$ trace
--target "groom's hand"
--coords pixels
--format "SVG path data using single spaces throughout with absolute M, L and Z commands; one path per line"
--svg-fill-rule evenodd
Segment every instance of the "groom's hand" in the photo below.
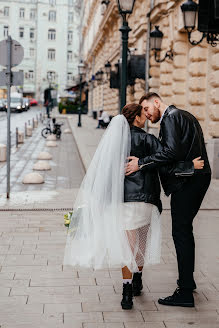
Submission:
M 134 156 L 129 156 L 131 157 L 127 157 L 129 158 L 127 159 L 131 161 L 127 164 L 126 168 L 126 172 L 125 170 L 126 174 L 124 175 L 128 176 L 133 173 L 139 170 L 138 161 L 140 159 Z

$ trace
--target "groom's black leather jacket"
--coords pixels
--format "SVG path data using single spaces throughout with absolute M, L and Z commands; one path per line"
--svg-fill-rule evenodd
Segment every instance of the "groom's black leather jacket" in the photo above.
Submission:
M 125 177 L 124 190 L 124 202 L 142 202 L 149 203 L 153 204 L 157 206 L 160 212 L 162 211 L 162 206 L 160 198 L 160 184 L 157 167 L 152 167 L 149 169 L 142 169 L 130 175 Z M 131 129 L 131 156 L 135 156 L 141 158 L 154 154 L 162 150 L 161 144 L 156 137 L 152 135 L 147 133 L 140 128 L 133 126 Z M 167 172 L 171 176 L 177 173 L 186 173 L 190 175 L 194 173 L 194 167 L 192 161 L 187 162 L 173 163 L 163 168 L 163 172 Z
M 179 162 L 191 161 L 195 158 L 201 156 L 205 164 L 203 170 L 195 170 L 194 174 L 211 174 L 211 170 L 207 154 L 202 130 L 198 120 L 190 113 L 186 111 L 178 109 L 175 106 L 171 105 L 166 110 L 162 119 L 160 129 L 159 139 L 162 145 L 162 149 L 159 151 L 149 156 L 141 157 L 138 162 L 143 170 L 156 167 L 160 168 L 160 176 L 162 185 L 166 194 L 169 195 L 173 192 L 179 190 L 183 183 L 187 181 L 191 175 L 184 172 L 176 172 L 173 174 L 167 168 L 162 166 Z

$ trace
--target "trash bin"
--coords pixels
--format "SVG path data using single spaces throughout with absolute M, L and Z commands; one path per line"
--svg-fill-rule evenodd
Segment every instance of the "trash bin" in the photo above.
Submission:
M 97 119 L 97 111 L 93 111 L 93 119 Z

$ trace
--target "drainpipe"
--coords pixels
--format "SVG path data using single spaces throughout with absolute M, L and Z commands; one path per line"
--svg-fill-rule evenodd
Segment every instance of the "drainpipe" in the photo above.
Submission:
M 145 64 L 146 62 L 145 69 L 145 92 L 147 93 L 149 90 L 149 85 L 148 81 L 149 79 L 150 59 L 150 36 L 151 28 L 150 17 L 150 13 L 154 6 L 154 0 L 151 0 L 150 5 L 150 10 L 148 14 L 147 15 L 147 26 L 146 43 L 146 47 Z M 146 121 L 146 125 L 145 128 L 147 132 L 148 130 L 148 121 Z

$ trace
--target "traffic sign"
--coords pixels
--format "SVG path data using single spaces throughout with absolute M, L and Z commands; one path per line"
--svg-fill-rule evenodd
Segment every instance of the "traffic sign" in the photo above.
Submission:
M 20 43 L 14 40 L 12 40 L 11 49 L 11 66 L 13 67 L 19 65 L 23 59 L 24 55 L 24 49 Z M 6 40 L 4 40 L 0 42 L 0 65 L 5 66 L 9 65 L 8 64 L 8 41 Z
M 22 85 L 23 85 L 24 81 L 24 76 L 23 72 L 11 72 L 11 85 L 17 86 Z M 7 71 L 8 70 L 2 70 L 4 71 L 0 72 L 0 86 L 7 86 L 9 82 L 9 77 Z

